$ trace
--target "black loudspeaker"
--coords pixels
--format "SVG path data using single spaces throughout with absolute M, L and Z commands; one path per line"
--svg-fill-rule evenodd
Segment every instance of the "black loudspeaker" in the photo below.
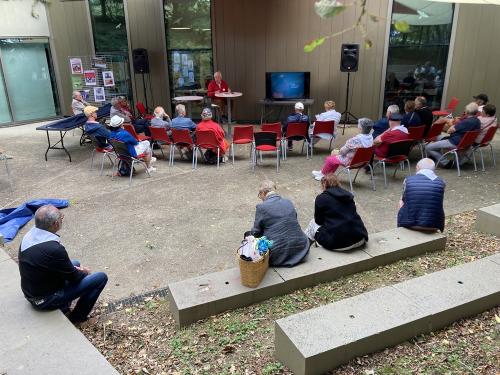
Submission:
M 340 72 L 355 72 L 358 70 L 359 52 L 359 44 L 342 44 L 341 51 Z
M 137 48 L 132 51 L 133 65 L 134 69 L 134 73 L 148 73 L 150 72 L 149 68 L 149 64 L 148 53 L 147 49 L 141 48 Z

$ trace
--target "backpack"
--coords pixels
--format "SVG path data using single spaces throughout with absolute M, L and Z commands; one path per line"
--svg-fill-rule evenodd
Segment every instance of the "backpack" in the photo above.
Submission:
M 217 164 L 217 154 L 211 150 L 206 150 L 206 151 L 204 154 L 205 162 L 208 164 Z
M 118 165 L 118 174 L 121 176 L 130 176 L 130 167 L 131 167 L 130 163 L 123 160 L 119 160 Z M 134 174 L 135 172 L 135 167 L 133 172 Z

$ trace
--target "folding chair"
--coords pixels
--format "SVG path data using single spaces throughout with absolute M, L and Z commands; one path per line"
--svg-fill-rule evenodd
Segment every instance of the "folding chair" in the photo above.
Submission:
M 432 111 L 433 116 L 446 116 L 452 114 L 453 112 L 456 108 L 459 102 L 459 99 L 455 97 L 452 97 L 446 109 L 442 110 L 440 110 Z
M 495 155 L 494 154 L 493 148 L 491 143 L 495 135 L 497 130 L 497 126 L 491 126 L 487 131 L 482 140 L 479 144 L 473 146 L 472 150 L 475 155 L 475 152 L 479 150 L 481 158 L 482 167 L 482 171 L 485 171 L 483 154 L 481 149 L 489 146 L 490 147 L 492 162 L 493 160 L 493 166 L 496 167 Z
M 262 163 L 262 152 L 267 152 L 272 151 L 276 152 L 276 172 L 279 173 L 280 159 L 280 149 L 279 142 L 277 146 L 277 133 L 270 131 L 263 131 L 259 132 L 254 132 L 254 142 L 252 146 L 252 170 L 254 171 L 257 164 L 257 153 L 259 153 Z
M 301 153 L 303 153 L 304 145 L 308 144 L 307 145 L 306 152 L 306 158 L 309 159 L 309 152 L 308 129 L 308 122 L 292 122 L 287 125 L 287 129 L 286 133 L 282 139 L 283 148 L 284 156 L 284 160 L 288 159 L 287 158 L 287 140 L 303 140 L 302 149 Z
M 95 154 L 98 153 L 102 155 L 101 160 L 101 165 L 100 174 L 102 177 L 103 171 L 104 161 L 106 157 L 109 159 L 113 167 L 115 163 L 111 157 L 115 157 L 116 160 L 116 155 L 112 149 L 101 147 L 101 145 L 107 143 L 107 139 L 103 137 L 97 137 L 92 135 L 88 135 L 91 141 L 93 147 L 91 153 L 91 162 L 90 169 L 94 168 L 93 167 L 93 163 Z
M 150 137 L 145 135 L 139 134 L 136 132 L 134 126 L 131 124 L 124 124 L 124 129 L 132 135 L 137 141 L 141 141 L 150 140 Z
M 327 135 L 329 138 L 329 152 L 331 149 L 332 143 L 335 138 L 335 121 L 316 121 L 314 126 L 310 144 L 311 159 L 313 155 L 313 151 L 314 143 L 313 141 L 315 137 L 321 139 L 320 135 Z
M 371 179 L 372 183 L 372 188 L 375 192 L 376 188 L 375 185 L 375 181 L 373 172 L 373 168 L 370 163 L 374 153 L 374 147 L 369 147 L 367 148 L 357 148 L 351 161 L 350 164 L 344 167 L 337 172 L 338 176 L 342 173 L 347 171 L 349 179 L 351 193 L 354 193 L 353 188 L 353 183 L 355 183 L 358 174 L 360 169 L 368 166 L 370 170 Z M 354 179 L 352 181 L 351 173 L 351 169 L 357 169 Z
M 190 131 L 187 129 L 172 129 L 172 142 L 173 146 L 180 147 L 189 147 L 195 148 L 195 144 L 193 141 Z M 171 147 L 171 161 L 170 165 L 174 166 L 175 158 L 175 147 Z M 195 164 L 195 154 L 193 151 L 192 162 L 192 167 L 194 170 Z
M 440 161 L 448 155 L 453 154 L 457 168 L 457 173 L 459 178 L 461 175 L 460 166 L 458 152 L 466 152 L 473 144 L 480 132 L 479 130 L 475 131 L 469 131 L 464 134 L 461 140 L 457 146 L 444 153 L 439 159 L 436 163 L 436 165 L 439 165 Z M 473 157 L 474 170 L 477 171 L 477 167 L 475 157 L 475 153 L 472 151 Z
M 231 145 L 232 164 L 234 164 L 234 145 L 237 144 L 252 144 L 253 142 L 253 126 L 236 126 L 233 130 L 233 137 Z
M 425 131 L 425 125 L 421 125 L 423 126 L 414 126 L 408 127 L 409 137 L 410 138 L 414 140 L 414 142 L 413 146 L 418 145 L 421 153 L 421 157 L 424 158 L 424 150 L 422 144 Z
M 404 163 L 407 162 L 408 166 L 408 174 L 410 174 L 410 163 L 408 157 L 414 142 L 413 138 L 408 140 L 398 141 L 389 144 L 388 152 L 386 157 L 382 158 L 377 158 L 378 160 L 377 164 L 372 168 L 374 169 L 381 163 L 383 167 L 384 179 L 384 187 L 387 188 L 386 164 L 398 164 L 404 170 Z M 395 177 L 397 171 L 396 167 L 394 172 L 393 177 Z
M 132 178 L 135 164 L 139 164 L 144 166 L 149 177 L 152 177 L 145 162 L 143 158 L 144 156 L 143 154 L 133 157 L 128 150 L 127 145 L 123 142 L 118 141 L 114 140 L 108 140 L 113 147 L 114 151 L 116 155 L 116 161 L 113 166 L 112 177 L 113 179 L 116 172 L 115 171 L 115 166 L 118 172 L 118 159 L 126 163 L 130 164 L 129 186 L 131 186 Z
M 217 149 L 217 168 L 219 168 L 220 162 L 220 149 L 214 132 L 209 130 L 205 130 L 203 131 L 197 130 L 195 134 L 196 134 L 196 140 L 193 152 L 194 162 L 194 168 L 197 169 L 198 155 L 198 150 L 203 157 L 202 149 Z
M 166 145 L 170 146 L 169 151 L 169 165 L 171 165 L 172 153 L 172 142 L 170 138 L 167 133 L 166 129 L 162 127 L 150 127 L 151 137 L 151 148 L 153 153 L 155 144 L 159 146 L 161 152 L 163 157 L 165 157 L 163 150 L 162 145 Z

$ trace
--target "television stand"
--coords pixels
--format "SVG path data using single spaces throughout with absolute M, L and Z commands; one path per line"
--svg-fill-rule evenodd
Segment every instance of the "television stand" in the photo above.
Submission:
M 267 107 L 280 107 L 280 115 L 281 111 L 284 107 L 290 106 L 294 106 L 298 102 L 302 102 L 307 110 L 307 114 L 311 122 L 311 107 L 314 103 L 314 99 L 305 99 L 283 100 L 263 99 L 256 102 L 262 106 L 261 111 L 261 118 L 260 123 L 263 124 L 266 117 L 266 111 Z

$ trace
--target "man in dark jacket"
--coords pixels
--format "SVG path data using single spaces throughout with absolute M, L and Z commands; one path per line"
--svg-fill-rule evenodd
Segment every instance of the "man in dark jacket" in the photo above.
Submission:
M 50 310 L 61 309 L 73 323 L 80 323 L 86 321 L 90 312 L 107 282 L 106 274 L 99 272 L 91 274 L 89 269 L 82 267 L 78 261 L 71 261 L 57 233 L 62 225 L 63 214 L 55 207 L 51 205 L 46 205 L 39 208 L 35 214 L 35 225 L 23 238 L 19 251 L 19 266 L 21 278 L 21 288 L 26 298 L 36 310 Z M 78 302 L 72 311 L 70 311 L 71 302 L 79 298 Z
M 292 202 L 281 197 L 276 191 L 276 185 L 271 181 L 263 181 L 260 187 L 258 197 L 264 201 L 256 206 L 255 223 L 250 233 L 257 237 L 265 236 L 273 242 L 270 252 L 270 257 L 269 262 L 270 266 L 278 266 L 291 267 L 303 261 L 308 253 L 310 245 L 308 240 L 301 229 L 297 219 L 297 213 Z
M 282 127 L 282 131 L 284 135 L 286 135 L 288 126 L 288 124 L 293 123 L 305 122 L 309 125 L 309 117 L 303 113 L 304 111 L 304 104 L 301 102 L 297 102 L 294 106 L 294 113 L 290 114 L 287 118 Z M 293 148 L 293 140 L 289 138 L 288 143 L 288 150 L 292 150 Z
M 325 249 L 337 251 L 347 251 L 364 245 L 368 238 L 368 234 L 363 222 L 356 210 L 355 202 L 351 193 L 341 188 L 337 177 L 332 173 L 325 175 L 322 179 L 322 186 L 324 191 L 316 197 L 315 204 L 314 220 L 311 220 L 308 227 L 305 232 L 308 237 L 311 241 L 316 241 Z
M 433 116 L 432 112 L 428 106 L 427 107 L 427 102 L 426 98 L 422 96 L 419 96 L 415 98 L 415 111 L 418 115 L 421 121 L 421 125 L 425 125 L 425 130 L 424 135 L 426 135 L 432 125 L 433 121 Z
M 87 118 L 87 121 L 84 126 L 85 133 L 96 138 L 99 144 L 99 147 L 112 149 L 112 147 L 106 142 L 110 135 L 110 131 L 107 129 L 97 121 L 97 114 L 98 108 L 93 106 L 86 106 L 84 109 L 84 113 Z
M 434 173 L 435 164 L 430 158 L 424 158 L 417 163 L 416 170 L 416 175 L 408 177 L 405 179 L 402 197 L 400 203 L 400 209 L 398 213 L 398 220 L 397 226 L 418 230 L 431 231 L 444 230 L 445 217 L 443 205 L 445 186 L 445 182 Z

